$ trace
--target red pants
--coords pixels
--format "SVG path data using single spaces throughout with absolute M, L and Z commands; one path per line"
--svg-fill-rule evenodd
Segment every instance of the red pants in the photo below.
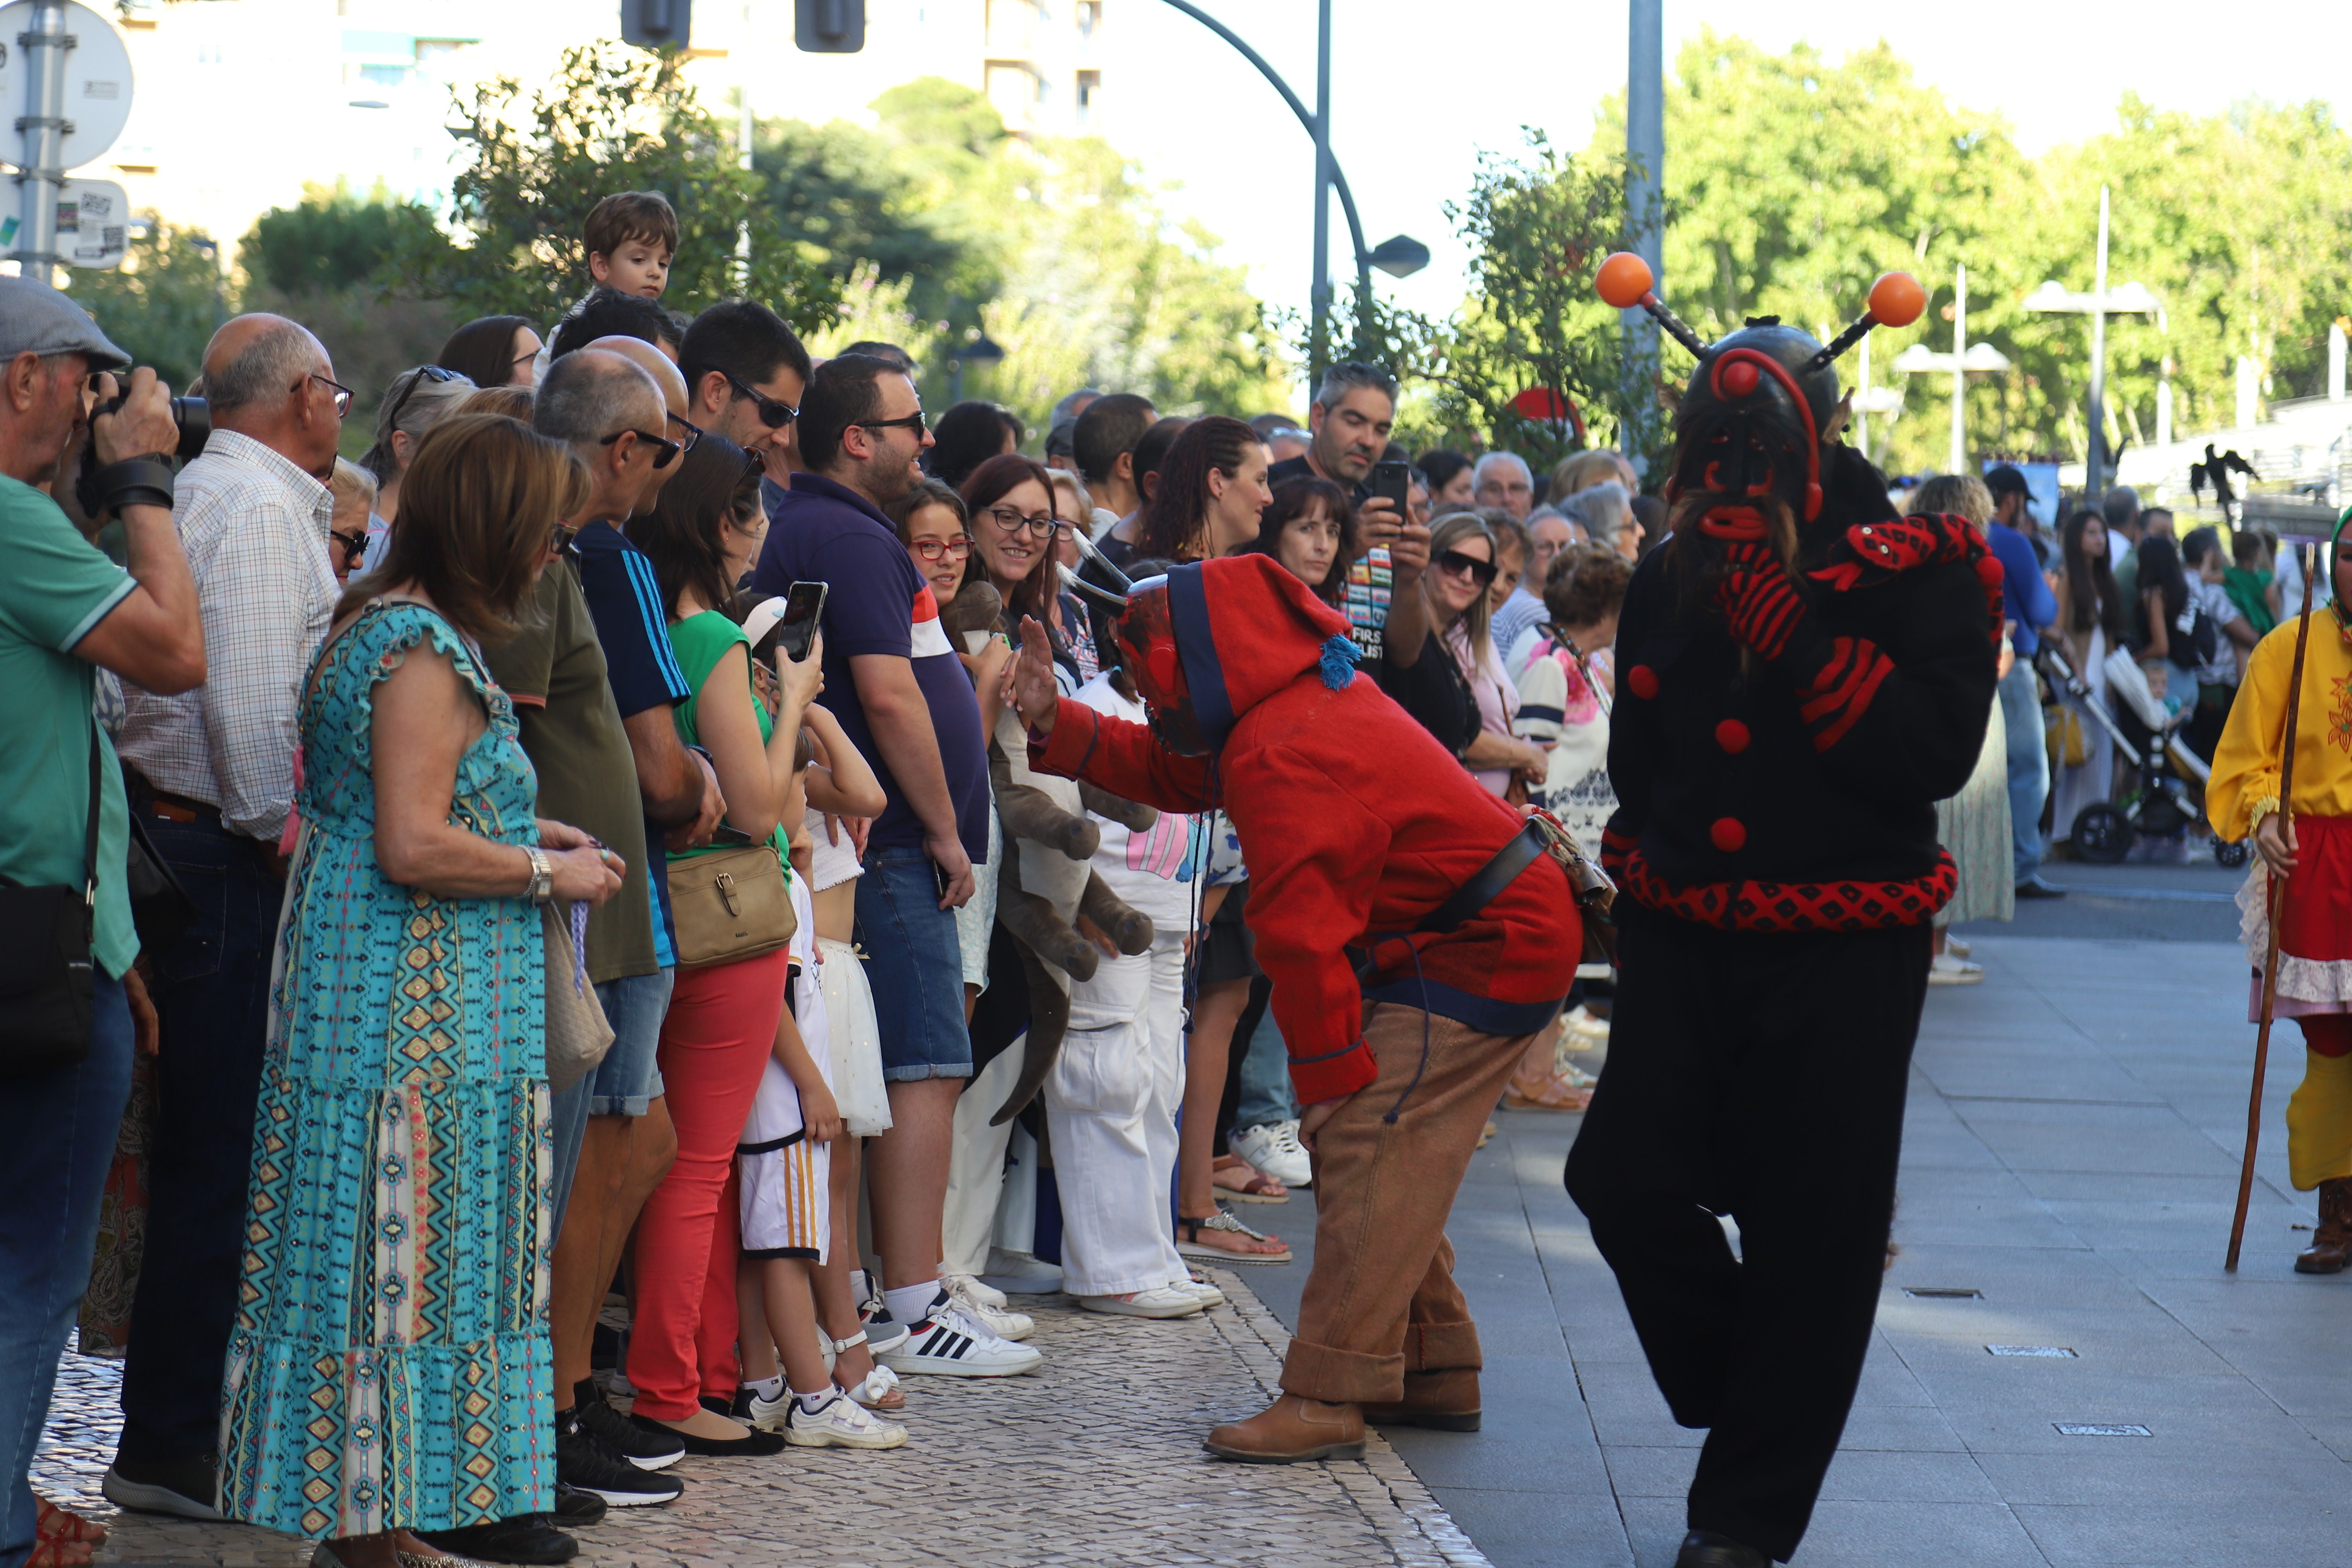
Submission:
M 701 1392 L 732 1397 L 738 1381 L 736 1270 L 740 1247 L 734 1183 L 735 1152 L 775 1039 L 788 971 L 789 953 L 782 951 L 730 964 L 678 972 L 657 1050 L 666 1100 L 677 1139 L 677 1159 L 642 1211 L 636 1228 L 636 1312 L 631 1331 L 627 1374 L 636 1392 L 635 1410 L 656 1418 L 677 1422 L 695 1414 Z

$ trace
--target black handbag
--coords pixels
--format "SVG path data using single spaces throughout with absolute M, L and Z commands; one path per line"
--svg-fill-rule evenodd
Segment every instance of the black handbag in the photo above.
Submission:
M 0 1077 L 28 1076 L 78 1064 L 88 1052 L 92 1012 L 96 864 L 100 803 L 100 747 L 94 719 L 90 739 L 84 884 L 26 887 L 0 882 Z

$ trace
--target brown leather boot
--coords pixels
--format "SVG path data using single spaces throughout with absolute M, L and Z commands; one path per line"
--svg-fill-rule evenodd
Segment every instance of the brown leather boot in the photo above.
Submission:
M 1481 1412 L 1478 1371 L 1470 1367 L 1405 1373 L 1403 1397 L 1398 1404 L 1367 1405 L 1361 1409 L 1367 1426 L 1414 1426 L 1434 1430 L 1470 1432 L 1480 1430 Z
M 1360 1458 L 1365 1449 L 1365 1424 L 1356 1404 L 1318 1402 L 1285 1391 L 1267 1409 L 1245 1421 L 1217 1426 L 1204 1440 L 1204 1447 L 1221 1458 L 1240 1462 L 1276 1464 L 1330 1458 Z
M 2352 1260 L 2352 1178 L 2330 1178 L 2318 1184 L 2318 1221 L 2312 1245 L 2296 1258 L 2295 1271 L 2310 1274 L 2331 1274 L 2344 1270 Z

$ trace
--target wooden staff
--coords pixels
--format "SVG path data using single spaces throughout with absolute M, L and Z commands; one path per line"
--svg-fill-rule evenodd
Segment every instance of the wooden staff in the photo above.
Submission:
M 2273 871 L 2269 878 L 2267 900 L 2268 926 L 2259 1024 L 2243 1156 L 2233 1221 L 2224 1265 L 2226 1271 L 2237 1270 L 2249 1207 L 2261 1124 L 2268 1047 L 2272 1033 L 2279 960 L 2279 928 L 2287 879 Z M 2279 810 L 2285 837 L 2292 842 L 2292 797 L 2301 689 L 2311 622 L 2315 557 L 2305 561 L 2303 596 L 2284 721 Z

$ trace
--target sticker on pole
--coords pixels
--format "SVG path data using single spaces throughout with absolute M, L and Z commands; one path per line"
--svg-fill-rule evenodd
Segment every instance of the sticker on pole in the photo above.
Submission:
M 65 34 L 74 41 L 66 57 L 60 116 L 65 122 L 58 169 L 70 170 L 98 159 L 113 146 L 127 124 L 134 91 L 131 59 L 122 37 L 109 20 L 92 8 L 71 1 L 63 6 Z M 12 117 L 22 114 L 27 100 L 27 50 L 18 39 L 32 29 L 36 9 L 30 0 L 0 5 L 0 105 L 6 105 Z
M 113 182 L 75 179 L 65 182 L 57 199 L 56 244 L 58 259 L 76 268 L 104 269 L 120 268 L 127 251 L 130 206 L 124 187 Z

